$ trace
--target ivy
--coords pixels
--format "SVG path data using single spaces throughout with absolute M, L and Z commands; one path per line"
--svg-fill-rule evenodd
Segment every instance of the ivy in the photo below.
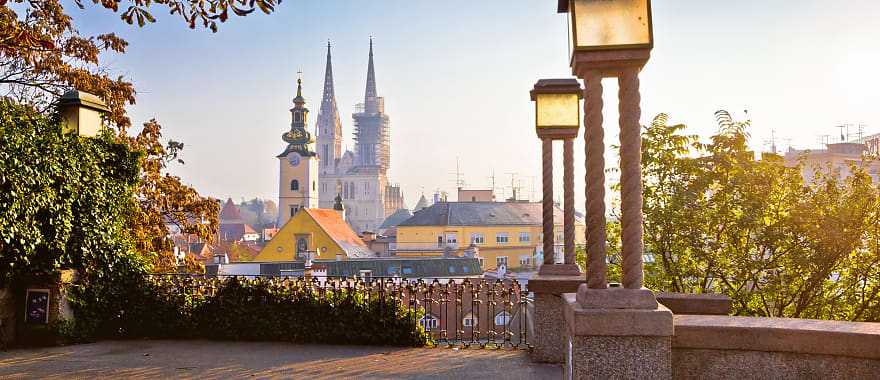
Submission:
M 87 278 L 106 278 L 121 268 L 139 268 L 137 256 L 132 253 L 131 244 L 125 232 L 125 220 L 136 208 L 134 190 L 139 178 L 140 153 L 117 141 L 109 132 L 94 138 L 84 138 L 72 133 L 63 133 L 58 117 L 42 115 L 28 106 L 1 99 L 0 104 L 0 286 L 4 286 L 23 276 L 50 275 L 60 269 L 77 269 Z

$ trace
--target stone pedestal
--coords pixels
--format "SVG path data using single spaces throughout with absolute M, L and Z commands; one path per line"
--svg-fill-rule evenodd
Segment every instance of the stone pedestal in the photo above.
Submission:
M 546 275 L 542 273 L 529 279 L 528 290 L 534 293 L 534 314 L 533 323 L 534 329 L 531 333 L 530 340 L 532 344 L 531 359 L 536 362 L 549 363 L 564 363 L 567 346 L 566 330 L 563 315 L 564 304 L 562 294 L 575 292 L 585 280 L 574 264 L 575 273 L 563 271 L 567 265 L 543 265 L 542 269 L 550 267 L 552 273 L 566 273 L 570 275 Z
M 584 285 L 580 287 L 577 294 L 563 294 L 564 316 L 567 329 L 568 350 L 566 360 L 566 379 L 671 379 L 672 373 L 671 344 L 673 333 L 673 314 L 669 309 L 657 303 L 652 292 L 646 289 L 626 289 L 622 288 L 590 289 Z

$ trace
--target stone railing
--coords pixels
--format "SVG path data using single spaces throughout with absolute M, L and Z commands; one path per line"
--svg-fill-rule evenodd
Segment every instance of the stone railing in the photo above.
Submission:
M 673 378 L 845 378 L 856 379 L 880 377 L 880 323 L 866 323 L 780 318 L 766 318 L 699 315 L 675 315 L 672 358 Z

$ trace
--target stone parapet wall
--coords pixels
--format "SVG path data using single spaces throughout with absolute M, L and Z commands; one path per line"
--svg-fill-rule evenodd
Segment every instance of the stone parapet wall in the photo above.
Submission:
M 673 377 L 681 378 L 880 378 L 880 323 L 865 323 L 784 318 L 768 318 L 690 315 L 676 315 L 674 319 L 673 356 Z

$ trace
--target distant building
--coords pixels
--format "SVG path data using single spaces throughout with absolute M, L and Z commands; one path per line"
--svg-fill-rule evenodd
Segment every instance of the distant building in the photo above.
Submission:
M 317 148 L 320 164 L 319 204 L 321 208 L 331 209 L 336 195 L 342 196 L 346 211 L 346 220 L 357 233 L 377 230 L 386 218 L 400 208 L 405 208 L 401 187 L 388 183 L 387 172 L 390 166 L 390 118 L 384 111 L 384 98 L 378 96 L 373 58 L 373 48 L 371 39 L 364 102 L 357 105 L 354 115 L 355 148 L 354 152 L 342 149 L 343 132 L 336 103 L 329 42 L 327 48 L 324 90 L 321 107 L 316 126 Z
M 542 205 L 538 203 L 524 202 L 440 202 L 415 213 L 413 217 L 399 224 L 396 229 L 396 249 L 392 252 L 401 257 L 464 256 L 469 247 L 477 248 L 483 270 L 495 270 L 502 265 L 507 269 L 522 270 L 534 269 L 543 262 Z M 552 253 L 556 262 L 561 262 L 561 245 L 563 241 L 562 210 L 556 207 L 554 214 L 556 252 Z M 584 224 L 582 219 L 576 218 L 575 232 L 576 244 L 584 244 Z
M 234 242 L 235 241 L 256 241 L 260 239 L 260 234 L 251 226 L 245 223 L 242 218 L 238 206 L 237 207 L 230 197 L 224 204 L 219 215 L 219 221 L 218 240 Z
M 880 135 L 872 135 L 865 139 L 865 144 L 852 142 L 847 142 L 827 144 L 826 149 L 804 150 L 790 149 L 784 156 L 785 164 L 791 168 L 803 162 L 801 173 L 805 183 L 811 184 L 817 172 L 830 170 L 838 171 L 841 178 L 845 178 L 851 175 L 850 165 L 864 166 L 874 183 L 880 182 L 880 162 L 873 160 L 865 161 L 865 155 L 870 155 L 880 147 Z
M 376 257 L 375 253 L 369 250 L 366 244 L 351 228 L 345 221 L 339 211 L 334 210 L 311 208 L 305 208 L 296 213 L 261 250 L 254 260 L 258 262 L 292 261 L 303 260 L 307 258 L 333 260 L 342 259 Z
M 468 189 L 458 188 L 458 202 L 494 202 L 495 198 L 494 193 L 492 189 Z
M 482 272 L 478 260 L 471 258 L 413 258 L 386 257 L 382 258 L 360 258 L 344 260 L 328 260 L 320 259 L 312 261 L 312 275 L 320 279 L 321 276 L 338 277 L 395 277 L 415 279 L 474 278 L 482 278 Z M 305 261 L 277 261 L 265 262 L 256 261 L 241 263 L 230 262 L 226 265 L 206 265 L 208 274 L 233 275 L 252 275 L 303 277 L 305 268 Z

